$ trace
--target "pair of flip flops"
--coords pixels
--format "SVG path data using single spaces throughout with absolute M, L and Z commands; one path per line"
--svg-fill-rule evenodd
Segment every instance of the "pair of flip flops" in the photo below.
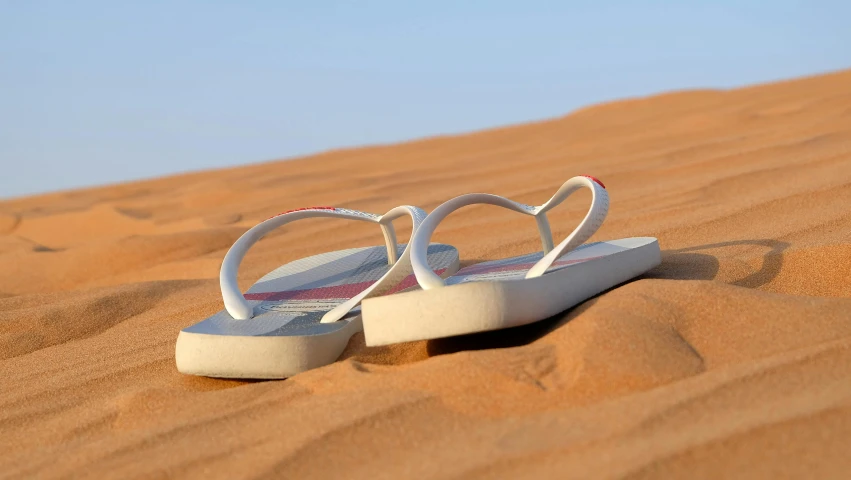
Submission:
M 644 273 L 662 262 L 658 241 L 647 236 L 584 244 L 603 224 L 610 202 L 604 184 L 591 176 L 578 176 L 566 181 L 551 199 L 539 206 L 528 206 L 494 194 L 466 194 L 443 203 L 430 214 L 414 206 L 399 206 L 382 215 L 331 207 L 313 207 L 286 212 L 258 224 L 238 239 L 225 256 L 220 273 L 220 283 L 225 310 L 181 331 L 176 342 L 177 370 L 187 374 L 231 378 L 283 378 L 336 361 L 355 332 L 364 331 L 367 346 L 374 346 L 468 334 L 529 324 L 557 314 L 605 290 Z M 268 232 L 296 220 L 316 217 L 330 217 L 378 223 L 384 235 L 386 245 L 329 252 L 294 261 L 269 272 L 243 294 L 237 286 L 237 270 L 248 249 Z M 535 217 L 543 247 L 541 252 L 475 264 L 459 270 L 459 252 L 452 246 L 429 242 L 439 223 L 453 211 L 471 204 L 490 204 Z M 582 187 L 592 190 L 592 206 L 578 227 L 563 241 L 555 246 L 546 213 Z M 414 220 L 410 243 L 399 246 L 391 221 L 406 214 Z

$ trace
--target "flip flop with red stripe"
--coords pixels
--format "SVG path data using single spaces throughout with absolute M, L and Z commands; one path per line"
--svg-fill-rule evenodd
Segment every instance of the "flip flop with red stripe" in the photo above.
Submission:
M 392 223 L 394 219 L 408 214 L 412 219 L 415 233 L 426 216 L 426 212 L 414 206 L 399 206 L 381 216 L 348 209 L 329 207 L 314 207 L 289 211 L 260 223 L 241 236 L 226 254 L 220 272 L 220 283 L 225 309 L 206 319 L 182 330 L 178 336 L 175 355 L 178 370 L 186 374 L 230 378 L 282 378 L 334 362 L 345 348 L 351 336 L 362 329 L 360 302 L 366 298 L 394 293 L 417 286 L 410 259 L 410 245 L 398 245 Z M 329 217 L 377 223 L 385 236 L 385 245 L 336 251 L 300 259 L 277 268 L 260 279 L 244 295 L 237 286 L 237 270 L 248 249 L 271 230 L 297 220 L 317 217 Z M 425 260 L 436 276 L 449 276 L 459 269 L 457 249 L 448 245 L 434 244 L 426 247 Z
M 428 215 L 412 239 L 412 264 L 420 290 L 365 300 L 362 305 L 366 343 L 371 346 L 468 334 L 528 324 L 550 317 L 610 288 L 627 281 L 660 264 L 661 254 L 657 239 L 648 237 L 630 238 L 584 244 L 602 225 L 609 209 L 609 196 L 602 182 L 590 176 L 581 176 L 568 179 L 549 201 L 539 206 L 524 205 L 500 196 L 485 194 L 466 194 L 445 202 Z M 433 273 L 428 264 L 428 250 L 431 238 L 438 224 L 453 211 L 471 204 L 491 204 L 534 217 L 542 240 L 542 251 L 532 254 L 476 264 L 463 269 L 445 279 Z M 561 243 L 554 245 L 546 213 L 582 187 L 592 190 L 592 205 L 580 225 Z

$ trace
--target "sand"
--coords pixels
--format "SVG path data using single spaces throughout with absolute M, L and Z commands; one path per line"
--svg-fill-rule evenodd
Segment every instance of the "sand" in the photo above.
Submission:
M 312 157 L 3 201 L 0 209 L 0 478 L 384 478 L 645 478 L 798 477 L 847 478 L 851 469 L 851 104 L 851 70 L 815 77 L 726 91 L 687 91 L 590 107 L 555 120 L 464 135 L 321 154 Z M 596 297 L 557 317 L 521 329 L 371 349 L 356 335 L 339 362 L 283 381 L 240 382 L 182 376 L 174 367 L 174 346 L 178 330 L 222 309 L 216 274 L 225 251 L 245 229 L 276 212 L 312 205 L 337 205 L 380 213 L 405 202 L 429 209 L 460 193 L 489 191 L 534 205 L 545 201 L 565 178 L 590 173 L 605 181 L 613 203 L 606 223 L 594 239 L 657 236 L 663 249 L 663 264 L 639 279 Z M 371 225 L 321 219 L 287 227 L 263 240 L 248 255 L 239 276 L 243 288 L 279 264 L 313 253 L 382 243 L 380 231 Z M 469 207 L 448 218 L 434 238 L 458 246 L 464 264 L 537 250 L 539 243 L 533 221 L 496 207 Z M 579 194 L 549 216 L 557 239 L 570 232 L 587 207 L 588 197 Z

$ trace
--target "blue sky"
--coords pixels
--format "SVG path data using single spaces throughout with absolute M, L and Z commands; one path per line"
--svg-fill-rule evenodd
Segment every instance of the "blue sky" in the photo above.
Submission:
M 85 1 L 0 0 L 0 198 L 287 157 L 339 147 L 392 142 L 425 136 L 466 131 L 563 115 L 583 105 L 674 89 L 736 86 L 851 67 L 851 2 L 846 0 L 776 1 L 731 0 L 666 2 L 518 1 L 333 2 L 255 1 Z

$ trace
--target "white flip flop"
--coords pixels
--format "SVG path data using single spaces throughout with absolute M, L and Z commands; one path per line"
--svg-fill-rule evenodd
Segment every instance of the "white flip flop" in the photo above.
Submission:
M 334 207 L 313 207 L 286 212 L 258 224 L 241 236 L 227 252 L 220 271 L 220 283 L 225 310 L 182 330 L 178 336 L 175 355 L 178 370 L 182 373 L 223 378 L 285 378 L 300 372 L 334 362 L 344 350 L 351 336 L 362 329 L 359 304 L 364 298 L 392 293 L 416 286 L 410 259 L 411 247 L 398 244 L 391 221 L 406 214 L 412 217 L 414 234 L 426 216 L 426 212 L 414 206 L 399 206 L 382 215 Z M 333 217 L 377 223 L 383 231 L 386 245 L 336 251 L 304 258 L 279 267 L 263 277 L 244 294 L 240 292 L 237 282 L 238 267 L 249 248 L 271 230 L 297 220 L 314 217 Z M 423 260 L 436 275 L 449 276 L 459 269 L 457 249 L 448 245 L 435 244 L 424 247 Z
M 466 194 L 445 202 L 428 215 L 412 238 L 412 265 L 421 290 L 368 299 L 361 304 L 366 345 L 373 346 L 417 340 L 432 339 L 499 329 L 532 323 L 557 314 L 595 295 L 641 274 L 662 263 L 658 239 L 646 237 L 582 244 L 599 229 L 608 211 L 609 201 L 605 186 L 598 180 L 589 176 L 578 176 L 566 181 L 550 200 L 537 207 L 521 204 L 500 196 L 487 194 Z M 429 269 L 427 251 L 431 237 L 439 223 L 453 211 L 470 204 L 487 204 L 499 206 L 535 217 L 542 241 L 543 252 L 476 264 L 462 269 L 444 280 Z M 555 207 L 580 188 L 589 188 L 593 193 L 591 208 L 579 226 L 555 248 L 546 212 Z

